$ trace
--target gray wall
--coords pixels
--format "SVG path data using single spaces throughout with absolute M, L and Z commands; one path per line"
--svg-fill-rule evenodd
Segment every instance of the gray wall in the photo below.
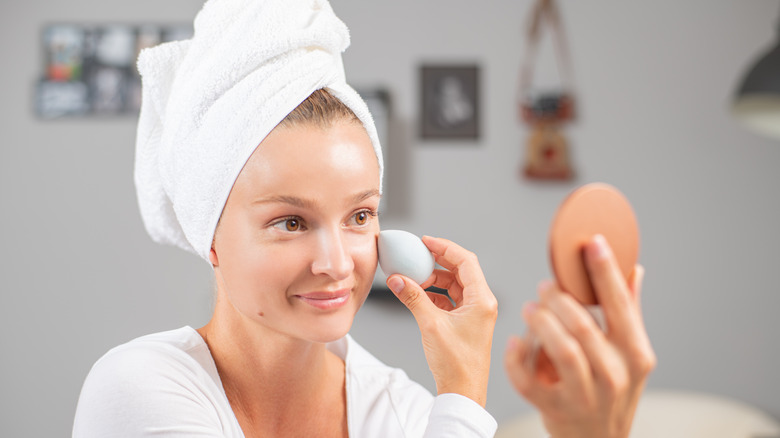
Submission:
M 353 44 L 345 56 L 348 75 L 354 85 L 384 85 L 392 92 L 395 110 L 386 183 L 391 204 L 382 226 L 447 237 L 476 252 L 500 304 L 488 407 L 500 422 L 531 408 L 510 389 L 500 362 L 507 335 L 524 331 L 519 315 L 522 302 L 534 298 L 536 281 L 549 275 L 545 246 L 547 225 L 560 199 L 577 184 L 601 179 L 620 187 L 634 203 L 642 230 L 641 261 L 647 269 L 644 305 L 647 326 L 660 360 L 649 387 L 704 391 L 741 399 L 780 417 L 779 291 L 777 284 L 780 211 L 780 143 L 752 135 L 735 124 L 727 112 L 729 98 L 746 65 L 774 39 L 779 9 L 776 1 L 709 0 L 624 2 L 598 1 L 561 1 L 571 42 L 581 102 L 581 119 L 568 130 L 580 179 L 568 184 L 534 184 L 516 177 L 526 130 L 515 121 L 515 97 L 522 23 L 531 1 L 509 2 L 396 1 L 334 0 L 334 7 L 351 29 Z M 201 4 L 183 0 L 116 2 L 26 0 L 0 5 L 0 79 L 4 85 L 0 106 L 0 190 L 2 250 L 0 270 L 5 285 L 0 313 L 0 436 L 67 436 L 80 386 L 92 363 L 109 348 L 139 335 L 185 325 L 200 326 L 208 320 L 213 286 L 208 266 L 194 256 L 152 243 L 143 230 L 135 203 L 132 175 L 135 120 L 128 118 L 40 121 L 32 113 L 33 83 L 42 71 L 40 29 L 46 22 L 190 22 Z M 425 62 L 478 62 L 481 67 L 483 137 L 477 142 L 429 142 L 417 138 L 418 66 Z M 433 389 L 412 317 L 398 306 L 369 302 L 359 315 L 351 333 L 371 351 Z M 554 64 L 549 62 L 538 71 L 541 78 L 555 78 Z

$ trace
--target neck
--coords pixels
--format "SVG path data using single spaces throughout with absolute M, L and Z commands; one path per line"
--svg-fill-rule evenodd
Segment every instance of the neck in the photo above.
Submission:
M 212 320 L 205 326 L 197 330 L 206 342 L 217 367 L 223 387 L 233 410 L 246 435 L 256 435 L 248 431 L 261 424 L 264 429 L 272 428 L 277 434 L 300 420 L 302 411 L 314 416 L 334 417 L 333 406 L 337 405 L 345 419 L 346 399 L 344 387 L 344 362 L 325 348 L 325 344 L 296 339 L 282 333 L 273 331 L 237 313 L 231 304 L 226 302 L 219 293 Z M 324 406 L 330 406 L 327 412 L 321 412 Z

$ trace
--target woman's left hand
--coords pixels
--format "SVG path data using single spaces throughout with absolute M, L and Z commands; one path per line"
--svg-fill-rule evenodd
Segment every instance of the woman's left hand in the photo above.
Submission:
M 530 303 L 525 306 L 523 315 L 533 336 L 537 339 L 549 360 L 548 366 L 527 363 L 533 347 L 529 339 L 511 338 L 505 356 L 505 369 L 516 390 L 538 408 L 548 432 L 555 438 L 574 437 L 626 438 L 629 434 L 634 414 L 648 375 L 655 366 L 656 359 L 644 326 L 640 306 L 640 291 L 644 270 L 638 264 L 628 282 L 623 278 L 608 244 L 600 235 L 586 245 L 585 260 L 594 289 L 605 316 L 607 327 L 606 332 L 602 331 L 586 310 L 570 295 L 549 282 L 540 285 L 540 304 Z

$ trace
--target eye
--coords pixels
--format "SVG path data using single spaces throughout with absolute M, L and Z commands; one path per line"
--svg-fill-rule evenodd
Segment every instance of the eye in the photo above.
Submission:
M 365 212 L 360 212 L 356 214 L 355 219 L 356 223 L 359 225 L 364 225 L 368 220 L 368 214 Z
M 298 232 L 303 230 L 304 226 L 300 218 L 296 217 L 288 217 L 271 224 L 282 231 L 291 232 Z
M 353 215 L 353 220 L 356 225 L 361 226 L 365 225 L 369 222 L 370 218 L 376 216 L 376 212 L 369 210 L 362 210 Z
M 288 219 L 283 223 L 285 223 L 287 231 L 292 231 L 290 232 L 297 231 L 300 227 L 300 222 L 296 219 Z

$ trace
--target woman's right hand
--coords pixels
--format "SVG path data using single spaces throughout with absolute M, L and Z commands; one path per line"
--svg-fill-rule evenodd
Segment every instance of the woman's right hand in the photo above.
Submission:
M 437 269 L 421 286 L 407 277 L 398 274 L 390 276 L 387 281 L 388 286 L 413 314 L 421 331 L 423 346 L 427 361 L 436 382 L 438 394 L 455 393 L 466 396 L 484 407 L 486 402 L 493 332 L 497 316 L 497 302 L 487 284 L 475 254 L 446 239 L 425 236 L 422 240 L 435 257 L 435 261 L 445 269 Z M 431 286 L 446 289 L 452 302 L 444 295 L 424 291 Z

